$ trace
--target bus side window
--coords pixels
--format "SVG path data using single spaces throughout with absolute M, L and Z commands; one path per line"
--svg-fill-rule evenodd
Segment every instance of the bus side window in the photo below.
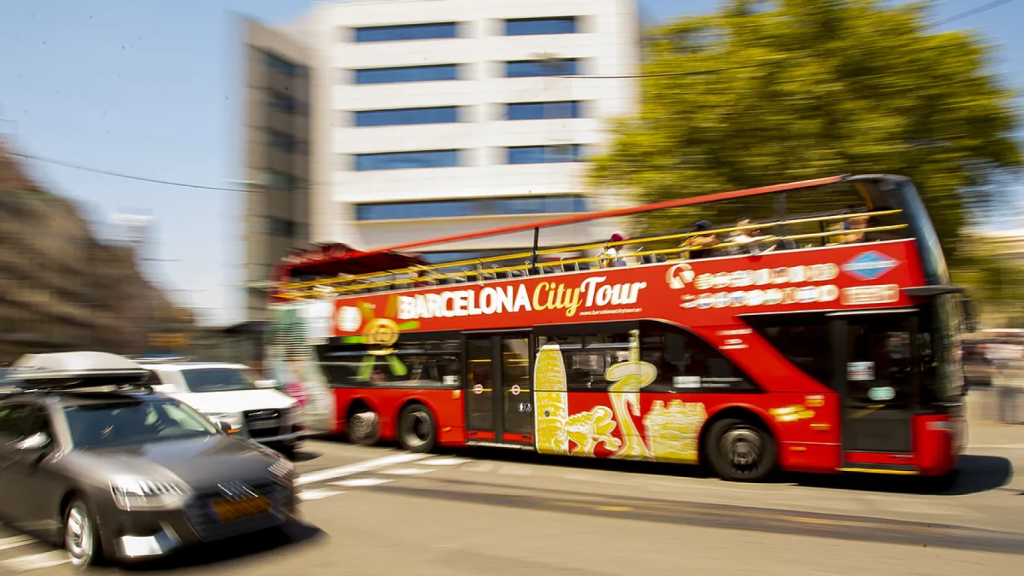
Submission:
M 654 365 L 658 371 L 656 381 L 644 389 L 648 392 L 719 392 L 752 391 L 757 389 L 741 370 L 711 345 L 699 337 L 680 328 L 651 321 L 641 325 L 641 359 Z

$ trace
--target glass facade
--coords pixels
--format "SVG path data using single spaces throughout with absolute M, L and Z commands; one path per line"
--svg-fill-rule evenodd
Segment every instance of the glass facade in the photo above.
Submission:
M 495 198 L 398 203 L 365 204 L 356 205 L 356 220 L 363 221 L 402 219 L 468 217 L 502 215 L 519 215 L 587 212 L 586 198 L 579 196 L 538 196 L 530 197 Z
M 555 145 L 508 147 L 507 164 L 536 164 L 553 163 L 576 162 L 582 160 L 582 146 L 578 144 L 569 145 Z
M 512 120 L 565 119 L 582 117 L 581 103 L 577 101 L 562 101 L 556 102 L 516 103 L 507 104 L 506 120 Z
M 355 171 L 361 171 L 405 169 L 424 168 L 453 167 L 459 165 L 460 150 L 432 150 L 430 151 L 416 151 L 361 154 L 355 155 Z
M 363 69 L 354 71 L 356 85 L 417 82 L 459 80 L 459 66 L 455 64 L 444 64 L 442 65 L 432 65 Z
M 458 24 L 451 22 L 445 23 L 432 23 L 401 25 L 355 28 L 354 41 L 358 43 L 435 39 L 458 38 Z
M 294 64 L 272 53 L 265 52 L 266 62 L 271 69 L 287 76 L 301 76 L 305 75 L 306 71 L 304 67 Z
M 268 130 L 268 138 L 270 147 L 285 153 L 292 153 L 298 151 L 297 143 L 294 137 L 286 133 L 274 130 Z
M 506 77 L 511 78 L 539 77 L 548 76 L 565 76 L 576 75 L 578 72 L 578 59 L 552 59 L 550 60 L 534 60 L 512 61 L 506 62 Z
M 533 35 L 571 34 L 577 32 L 577 21 L 575 17 L 554 17 L 552 18 L 536 18 L 514 19 L 506 20 L 505 33 L 509 36 Z
M 426 124 L 455 123 L 459 121 L 459 111 L 457 106 L 448 106 L 446 107 L 433 107 L 402 109 L 360 111 L 354 112 L 353 124 L 358 127 L 388 126 Z

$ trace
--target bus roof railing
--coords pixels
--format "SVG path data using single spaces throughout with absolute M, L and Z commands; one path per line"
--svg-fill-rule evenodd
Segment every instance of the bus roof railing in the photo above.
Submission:
M 529 262 L 484 268 L 484 264 L 514 261 L 533 257 L 534 251 L 522 251 L 516 253 L 377 272 L 356 276 L 323 279 L 280 285 L 276 297 L 290 300 L 350 294 L 383 288 L 401 289 L 414 287 L 418 284 L 451 280 L 464 282 L 474 276 L 483 281 L 486 277 L 538 269 L 543 273 L 556 273 L 555 268 L 575 267 L 579 271 L 581 264 L 596 264 L 608 258 L 603 254 L 533 263 Z M 866 212 L 852 212 L 765 222 L 746 225 L 633 238 L 612 242 L 598 242 L 540 250 L 535 253 L 542 256 L 623 246 L 627 244 L 650 243 L 678 240 L 685 241 L 693 236 L 730 233 L 768 228 L 780 228 L 807 223 L 835 224 L 848 219 L 899 214 L 901 210 L 886 209 Z M 740 245 L 745 242 L 725 241 L 712 246 L 700 247 L 677 246 L 672 248 L 644 249 L 620 255 L 639 262 L 633 264 L 648 264 L 646 257 L 670 259 L 674 260 L 687 257 L 690 253 L 705 250 L 718 250 Z M 908 228 L 907 223 L 857 229 L 853 232 L 845 228 L 820 232 L 770 236 L 765 239 L 773 242 L 820 240 L 857 233 L 863 234 L 895 231 Z M 414 271 L 417 277 L 409 277 Z

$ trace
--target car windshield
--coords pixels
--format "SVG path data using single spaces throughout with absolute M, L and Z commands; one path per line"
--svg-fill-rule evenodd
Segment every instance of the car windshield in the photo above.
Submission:
M 183 370 L 182 373 L 191 392 L 197 393 L 248 390 L 257 389 L 254 380 L 242 370 L 231 368 L 204 368 Z
M 139 444 L 163 440 L 205 437 L 217 434 L 217 429 L 202 416 L 188 406 L 172 400 L 148 401 L 120 401 L 69 406 L 64 409 L 73 444 L 77 447 L 100 447 L 114 445 Z

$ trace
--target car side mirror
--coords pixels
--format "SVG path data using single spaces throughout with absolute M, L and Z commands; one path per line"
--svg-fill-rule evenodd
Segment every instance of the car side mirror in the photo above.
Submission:
M 217 424 L 218 428 L 223 432 L 227 434 L 232 434 L 233 426 L 229 423 L 225 421 L 219 421 Z
M 276 380 L 257 380 L 254 385 L 258 388 L 263 388 L 267 389 L 276 388 L 277 384 Z
M 50 445 L 51 440 L 49 435 L 45 432 L 40 432 L 27 437 L 16 444 L 16 449 L 24 451 L 41 451 Z

